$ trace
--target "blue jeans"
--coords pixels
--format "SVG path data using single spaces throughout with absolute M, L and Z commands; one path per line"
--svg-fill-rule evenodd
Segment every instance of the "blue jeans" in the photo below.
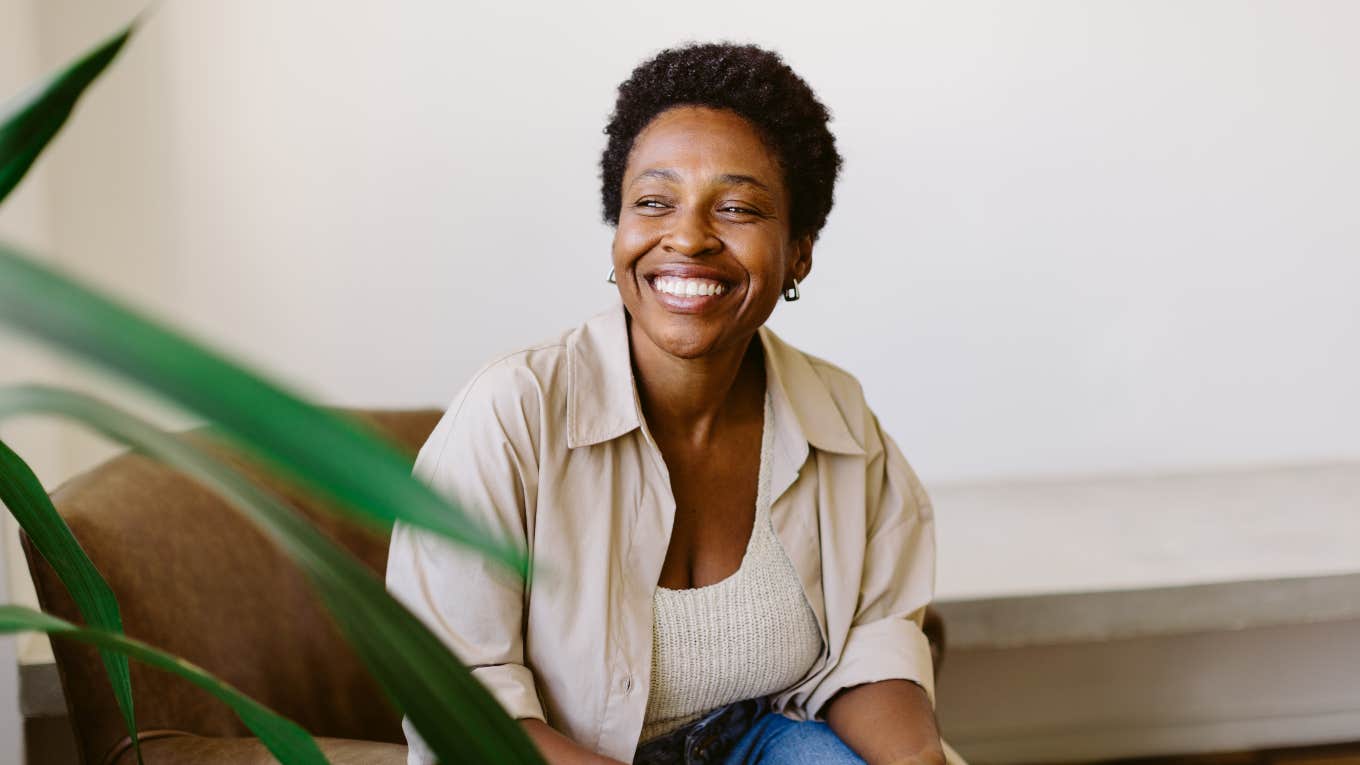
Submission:
M 823 722 L 795 721 L 770 711 L 767 698 L 731 703 L 682 728 L 643 744 L 634 756 L 633 765 L 864 765 L 864 761 L 856 754 Z

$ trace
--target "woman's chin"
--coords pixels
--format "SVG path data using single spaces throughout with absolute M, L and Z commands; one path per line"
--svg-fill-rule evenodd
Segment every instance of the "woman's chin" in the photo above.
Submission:
M 721 346 L 726 333 L 720 323 L 693 315 L 663 313 L 659 315 L 654 314 L 644 319 L 640 326 L 647 340 L 658 349 L 671 356 L 684 359 L 694 359 L 703 357 Z

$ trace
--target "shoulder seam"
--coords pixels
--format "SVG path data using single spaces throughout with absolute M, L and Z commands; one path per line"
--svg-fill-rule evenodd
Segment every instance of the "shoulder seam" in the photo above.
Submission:
M 566 344 L 564 339 L 543 342 L 503 354 L 485 363 L 481 367 L 462 388 L 462 394 L 456 402 L 455 406 L 446 411 L 444 415 L 451 427 L 458 417 L 475 384 L 491 370 L 509 359 L 535 351 L 553 348 L 565 348 Z M 447 437 L 444 442 L 440 444 L 440 451 L 436 456 L 432 469 L 433 473 L 437 474 L 444 457 L 448 442 Z

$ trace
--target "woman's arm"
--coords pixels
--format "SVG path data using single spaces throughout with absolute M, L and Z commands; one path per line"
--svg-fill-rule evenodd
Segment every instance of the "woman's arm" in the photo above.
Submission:
M 931 702 L 924 689 L 912 681 L 893 679 L 864 684 L 842 690 L 826 704 L 825 719 L 832 730 L 870 765 L 945 765 L 945 759 Z
M 526 592 L 522 580 L 485 556 L 434 534 L 399 522 L 393 525 L 387 568 L 387 588 L 440 637 L 513 719 L 546 718 L 525 648 Z M 416 458 L 412 474 L 439 494 L 459 502 L 470 518 L 497 536 L 528 550 L 536 497 L 540 397 L 533 378 L 510 365 L 498 362 L 481 369 L 455 398 Z M 402 724 L 411 751 L 410 762 L 431 765 L 437 760 L 407 717 Z M 563 763 L 586 762 L 566 758 Z
M 549 765 L 627 765 L 616 760 L 611 759 L 590 751 L 576 743 L 568 737 L 549 726 L 544 721 L 532 718 L 527 718 L 519 721 Z

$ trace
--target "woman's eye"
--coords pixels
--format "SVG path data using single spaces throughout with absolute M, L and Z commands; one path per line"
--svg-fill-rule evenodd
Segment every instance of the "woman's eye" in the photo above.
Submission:
M 656 209 L 660 209 L 665 207 L 665 204 L 659 200 L 653 199 L 644 199 L 637 202 L 635 206 L 640 207 L 646 207 Z
M 760 213 L 753 209 L 737 206 L 724 206 L 721 211 L 749 215 L 760 215 Z

